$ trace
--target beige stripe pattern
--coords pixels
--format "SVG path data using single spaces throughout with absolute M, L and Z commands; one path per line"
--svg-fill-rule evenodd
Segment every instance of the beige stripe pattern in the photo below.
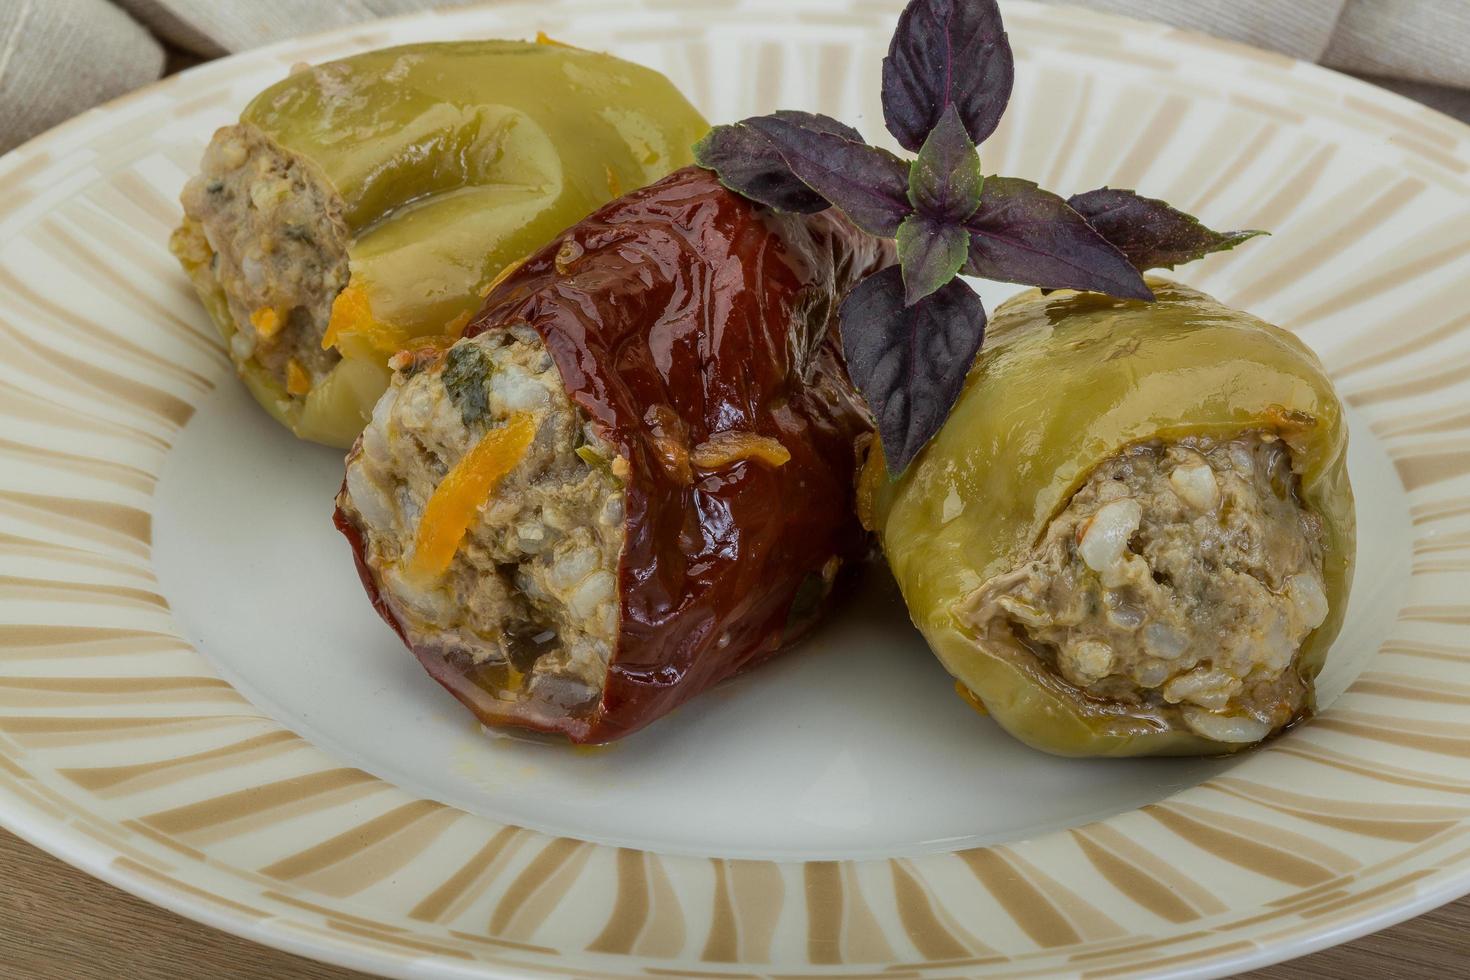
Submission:
M 481 8 L 424 15 L 248 53 L 130 96 L 0 160 L 0 393 L 0 821 L 126 888 L 257 938 L 404 976 L 470 976 L 476 967 L 531 976 L 888 977 L 1131 975 L 1150 970 L 1230 970 L 1312 937 L 1359 928 L 1384 910 L 1470 888 L 1470 327 L 1470 130 L 1432 112 L 1317 69 L 1213 40 L 1076 11 L 1007 4 L 1008 23 L 1022 56 L 1013 110 L 983 152 L 987 169 L 1036 177 L 1059 189 L 1133 184 L 1196 211 L 1207 223 L 1271 228 L 1271 245 L 1214 257 L 1187 272 L 1191 283 L 1298 331 L 1318 352 L 1387 458 L 1392 500 L 1410 530 L 1400 594 L 1381 598 L 1391 623 L 1380 649 L 1339 651 L 1361 669 L 1322 716 L 1204 784 L 1095 824 L 989 846 L 880 859 L 783 862 L 669 855 L 605 846 L 501 824 L 415 795 L 337 761 L 251 706 L 185 639 L 152 568 L 153 489 L 174 441 L 211 388 L 234 383 L 218 344 L 165 249 L 179 186 L 212 128 L 289 65 L 393 42 L 545 32 L 643 61 L 667 72 L 715 119 L 792 104 L 866 122 L 880 118 L 872 76 L 890 28 L 891 5 L 825 0 L 793 9 L 781 0 L 504 1 Z

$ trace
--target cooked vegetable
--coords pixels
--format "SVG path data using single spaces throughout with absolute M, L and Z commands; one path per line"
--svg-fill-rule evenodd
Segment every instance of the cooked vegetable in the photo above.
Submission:
M 502 478 L 521 463 L 534 438 L 536 427 L 530 416 L 513 415 L 502 427 L 489 431 L 461 457 L 439 483 L 425 504 L 421 513 L 414 546 L 406 567 L 418 579 L 427 579 L 443 575 L 462 544 L 466 533 L 479 517 L 479 511 Z M 472 421 L 466 422 L 467 427 L 483 417 L 483 412 Z
M 396 355 L 397 374 L 350 456 L 337 516 L 375 605 L 433 676 L 484 721 L 559 733 L 576 742 L 604 742 L 641 728 L 709 686 L 773 654 L 814 622 L 841 566 L 865 554 L 869 540 L 855 518 L 856 444 L 872 426 L 842 366 L 833 319 L 838 299 L 857 278 L 893 259 L 892 251 L 833 213 L 806 218 L 772 213 L 723 189 L 713 175 L 691 167 L 614 202 L 566 232 L 505 277 L 448 353 L 426 348 Z M 509 433 L 518 427 L 534 433 L 527 443 Z
M 457 339 L 491 282 L 506 268 L 626 188 L 656 180 L 690 159 L 689 147 L 707 125 L 661 74 L 607 55 L 546 43 L 480 41 L 413 45 L 371 52 L 297 72 L 261 93 L 242 113 L 240 123 L 218 131 L 182 197 L 186 216 L 171 244 L 228 344 L 231 358 L 254 395 L 271 414 L 302 438 L 346 447 L 361 429 L 388 380 L 387 358 L 430 337 Z
M 1076 293 L 1023 295 L 1000 307 L 948 422 L 903 476 L 889 477 L 880 444 L 863 471 L 862 510 L 881 541 L 915 622 L 951 674 L 1010 733 L 1041 749 L 1068 755 L 1208 754 L 1233 751 L 1275 733 L 1312 711 L 1312 683 L 1342 622 L 1354 560 L 1354 510 L 1346 468 L 1346 429 L 1340 404 L 1316 357 L 1292 335 L 1180 285 L 1152 279 L 1155 304 Z

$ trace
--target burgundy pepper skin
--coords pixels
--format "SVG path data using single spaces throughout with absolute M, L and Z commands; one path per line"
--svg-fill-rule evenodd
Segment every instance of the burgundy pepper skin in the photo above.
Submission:
M 467 337 L 510 324 L 530 324 L 545 343 L 569 396 L 625 460 L 625 542 L 618 569 L 619 627 L 600 701 L 581 713 L 559 713 L 500 696 L 467 657 L 416 649 L 427 671 L 486 723 L 557 733 L 576 743 L 607 743 L 639 729 L 716 683 L 768 658 L 815 623 L 838 566 L 863 558 L 871 543 L 855 516 L 855 476 L 860 448 L 870 438 L 873 422 L 844 369 L 835 315 L 841 298 L 861 277 L 894 261 L 890 244 L 862 233 L 834 211 L 805 216 L 776 213 L 727 191 L 709 171 L 689 167 L 611 203 L 562 234 L 497 285 L 464 332 Z M 706 470 L 691 464 L 688 454 L 720 432 L 752 433 L 775 439 L 791 454 L 783 465 L 745 458 Z M 339 509 L 336 523 L 352 544 L 362 579 L 380 614 L 403 635 L 365 558 L 361 530 Z

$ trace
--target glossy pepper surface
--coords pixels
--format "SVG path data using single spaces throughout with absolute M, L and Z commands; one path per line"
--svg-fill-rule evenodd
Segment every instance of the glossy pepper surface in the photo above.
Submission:
M 1221 753 L 1240 749 L 1150 721 L 1080 694 L 1035 658 L 1006 657 L 982 644 L 955 611 L 986 580 L 1015 566 L 1097 465 L 1133 442 L 1207 435 L 1226 438 L 1255 429 L 1277 433 L 1291 449 L 1303 503 L 1322 520 L 1328 617 L 1303 643 L 1296 667 L 1308 681 L 1317 675 L 1342 622 L 1355 557 L 1355 517 L 1346 466 L 1347 432 L 1340 403 L 1316 356 L 1295 336 L 1181 285 L 1154 279 L 1155 304 L 1067 292 L 1022 294 L 999 308 L 957 405 L 939 434 L 898 479 L 888 477 L 879 446 L 866 463 L 860 493 L 865 522 L 876 530 L 915 624 L 963 690 L 1011 734 L 1036 747 L 1063 755 L 1172 755 Z
M 496 698 L 490 672 L 432 650 L 414 650 L 431 674 L 485 722 L 557 732 L 576 742 L 605 742 L 635 731 L 709 686 L 775 653 L 814 622 L 840 565 L 865 555 L 870 540 L 855 516 L 857 445 L 871 433 L 871 419 L 842 367 L 835 315 L 841 296 L 861 275 L 893 261 L 891 249 L 830 212 L 807 217 L 777 214 L 726 191 L 712 173 L 690 167 L 612 203 L 549 244 L 499 283 L 466 330 L 466 337 L 503 325 L 529 324 L 545 342 L 571 399 L 617 450 L 625 495 L 625 543 L 618 571 L 619 626 L 601 699 L 585 715 L 535 716 L 515 702 Z M 358 530 L 340 510 L 337 522 L 354 546 L 364 583 L 384 619 L 404 633 L 381 597 Z
M 244 110 L 240 120 L 313 169 L 339 198 L 348 239 L 350 281 L 337 298 L 324 344 L 343 355 L 336 370 L 308 393 L 289 391 L 264 371 L 242 365 L 244 379 L 266 410 L 302 437 L 337 446 L 350 446 L 388 382 L 387 358 L 413 340 L 458 335 L 498 273 L 604 203 L 690 162 L 690 146 L 708 127 L 701 116 L 662 74 L 605 54 L 555 44 L 492 40 L 412 45 L 373 51 L 294 73 L 259 94 Z M 204 299 L 228 338 L 235 331 L 221 297 Z

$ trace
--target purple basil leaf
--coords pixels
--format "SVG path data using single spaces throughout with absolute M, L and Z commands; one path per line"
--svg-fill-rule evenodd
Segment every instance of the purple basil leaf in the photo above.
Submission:
M 933 218 L 916 213 L 905 219 L 899 228 L 896 237 L 897 250 L 905 289 L 905 304 L 910 306 L 933 293 L 954 278 L 965 262 L 969 251 L 969 234 L 962 225 Z
M 694 158 L 699 166 L 715 171 L 722 185 L 737 194 L 780 211 L 800 213 L 815 213 L 829 208 L 829 203 L 793 175 L 778 151 L 768 139 L 750 127 L 738 123 L 713 127 L 693 148 Z
M 1094 291 L 1120 298 L 1152 300 L 1154 296 L 1128 258 L 1091 227 L 1085 219 L 1058 196 L 1020 178 L 992 176 L 985 179 L 980 207 L 965 224 L 971 235 L 970 253 L 965 272 L 988 279 L 1033 285 L 1048 289 L 1065 288 Z
M 912 210 L 907 198 L 907 164 L 891 153 L 835 133 L 811 129 L 781 115 L 751 117 L 744 123 L 768 138 L 779 152 L 790 170 L 810 188 L 840 210 L 864 231 L 883 237 L 893 237 L 901 220 Z
M 822 114 L 796 110 L 778 110 L 771 114 L 778 119 L 793 123 L 814 132 L 823 132 L 857 142 L 864 142 L 863 137 L 857 129 L 835 118 Z
M 956 107 L 952 104 L 946 108 L 939 122 L 926 138 L 910 168 L 908 190 L 909 199 L 917 211 L 943 221 L 962 222 L 975 212 L 980 203 L 983 181 L 978 153 L 960 121 Z
M 698 165 L 716 172 L 724 186 L 742 196 L 782 211 L 801 213 L 813 213 L 826 209 L 830 203 L 794 175 L 771 140 L 747 124 L 748 120 L 737 124 L 716 126 L 693 147 L 694 156 Z M 840 121 L 819 114 L 782 110 L 773 115 L 805 129 L 860 141 L 858 132 Z
M 911 0 L 900 15 L 882 70 L 882 102 L 886 127 L 904 148 L 917 151 L 950 103 L 955 105 L 972 141 L 978 145 L 995 130 L 1008 103 L 1014 79 L 1013 56 L 995 0 Z
M 1081 214 L 1101 235 L 1122 252 L 1137 269 L 1164 268 L 1172 269 L 1178 264 L 1194 261 L 1210 253 L 1232 249 L 1248 239 L 1268 233 L 1257 230 L 1214 232 L 1192 216 L 1176 209 L 1163 201 L 1142 196 L 1131 190 L 1103 188 L 1072 196 L 1067 203 Z
M 943 424 L 962 389 L 965 378 L 983 341 L 986 318 L 980 299 L 963 280 L 954 279 L 912 306 L 906 306 L 900 269 L 891 266 L 866 278 L 850 291 L 840 306 L 840 331 L 850 375 L 874 413 L 890 473 L 900 474 Z

